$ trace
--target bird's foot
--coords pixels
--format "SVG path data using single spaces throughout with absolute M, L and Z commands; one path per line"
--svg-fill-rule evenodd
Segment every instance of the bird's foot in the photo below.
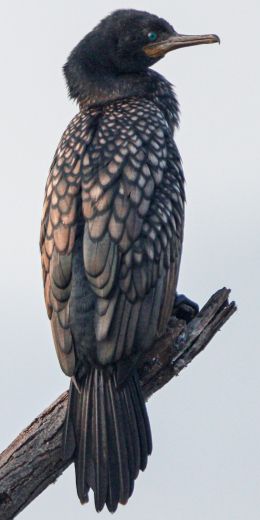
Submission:
M 199 311 L 199 307 L 197 303 L 194 302 L 184 295 L 182 294 L 176 294 L 176 296 L 173 309 L 173 315 L 180 319 L 184 320 L 188 323 L 197 315 Z

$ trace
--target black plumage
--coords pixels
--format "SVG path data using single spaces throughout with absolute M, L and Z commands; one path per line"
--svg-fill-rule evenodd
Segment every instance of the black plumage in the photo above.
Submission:
M 182 246 L 184 214 L 184 179 L 180 156 L 174 141 L 174 130 L 178 123 L 178 106 L 172 87 L 162 76 L 148 68 L 168 51 L 179 47 L 217 41 L 216 36 L 193 37 L 181 36 L 164 20 L 144 12 L 122 9 L 110 15 L 80 42 L 72 52 L 64 68 L 70 96 L 79 102 L 80 110 L 63 134 L 52 164 L 47 182 L 41 230 L 41 247 L 45 297 L 58 358 L 63 371 L 71 377 L 70 396 L 64 432 L 64 459 L 74 455 L 78 496 L 82 502 L 88 501 L 88 490 L 93 488 L 96 508 L 99 512 L 105 503 L 110 511 L 115 511 L 119 502 L 125 504 L 131 495 L 138 472 L 145 469 L 152 445 L 149 421 L 138 378 L 136 366 L 141 355 L 150 348 L 155 338 L 164 332 L 174 304 Z

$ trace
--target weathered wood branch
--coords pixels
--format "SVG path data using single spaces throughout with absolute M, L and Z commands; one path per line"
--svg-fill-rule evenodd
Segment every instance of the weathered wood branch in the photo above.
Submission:
M 65 462 L 61 459 L 62 427 L 66 410 L 68 393 L 65 392 L 27 427 L 0 456 L 0 520 L 9 520 L 15 517 L 51 483 L 53 483 L 70 464 L 72 460 Z M 140 379 L 145 397 L 149 397 L 167 383 L 195 358 L 206 346 L 215 334 L 225 323 L 236 310 L 235 302 L 228 303 L 229 289 L 223 288 L 213 295 L 195 318 L 188 324 L 174 317 L 170 319 L 169 326 L 166 334 L 155 342 L 152 350 L 144 358 L 139 368 Z

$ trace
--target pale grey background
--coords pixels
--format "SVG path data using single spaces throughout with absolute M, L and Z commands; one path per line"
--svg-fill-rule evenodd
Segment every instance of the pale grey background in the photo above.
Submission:
M 187 208 L 185 241 L 179 288 L 201 304 L 217 289 L 225 285 L 231 286 L 240 310 L 217 336 L 206 351 L 174 381 L 150 400 L 149 409 L 153 432 L 154 450 L 147 471 L 138 478 L 134 495 L 126 507 L 120 507 L 115 517 L 120 519 L 233 520 L 259 519 L 259 440 L 260 436 L 259 397 L 260 346 L 259 341 L 259 159 L 259 82 L 259 1 L 226 0 L 124 1 L 43 0 L 1 0 L 1 69 L 0 125 L 1 133 L 1 268 L 0 272 L 1 296 L 1 372 L 0 387 L 1 445 L 2 449 L 47 405 L 68 386 L 68 381 L 60 371 L 53 346 L 43 300 L 38 241 L 43 191 L 49 165 L 60 136 L 77 109 L 67 98 L 61 67 L 73 46 L 108 12 L 121 7 L 134 7 L 155 12 L 173 23 L 178 31 L 189 33 L 217 32 L 223 44 L 180 50 L 166 57 L 156 68 L 175 84 L 182 111 L 181 128 L 176 137 L 183 159 L 187 182 Z M 73 466 L 20 515 L 21 519 L 95 519 L 94 505 L 81 507 L 76 496 Z M 106 520 L 111 516 L 104 511 L 100 516 Z

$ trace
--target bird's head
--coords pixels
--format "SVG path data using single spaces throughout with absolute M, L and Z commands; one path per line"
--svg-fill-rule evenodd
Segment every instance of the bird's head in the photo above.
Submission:
M 84 72 L 88 74 L 88 78 L 92 75 L 93 81 L 108 75 L 116 77 L 128 74 L 142 73 L 149 67 L 155 63 L 171 50 L 194 45 L 219 42 L 218 36 L 214 35 L 191 36 L 178 34 L 170 24 L 165 20 L 147 12 L 129 9 L 115 11 L 100 22 L 98 26 L 85 36 L 72 52 L 63 68 L 71 96 L 78 99 L 81 97 L 80 88 L 83 80 Z

